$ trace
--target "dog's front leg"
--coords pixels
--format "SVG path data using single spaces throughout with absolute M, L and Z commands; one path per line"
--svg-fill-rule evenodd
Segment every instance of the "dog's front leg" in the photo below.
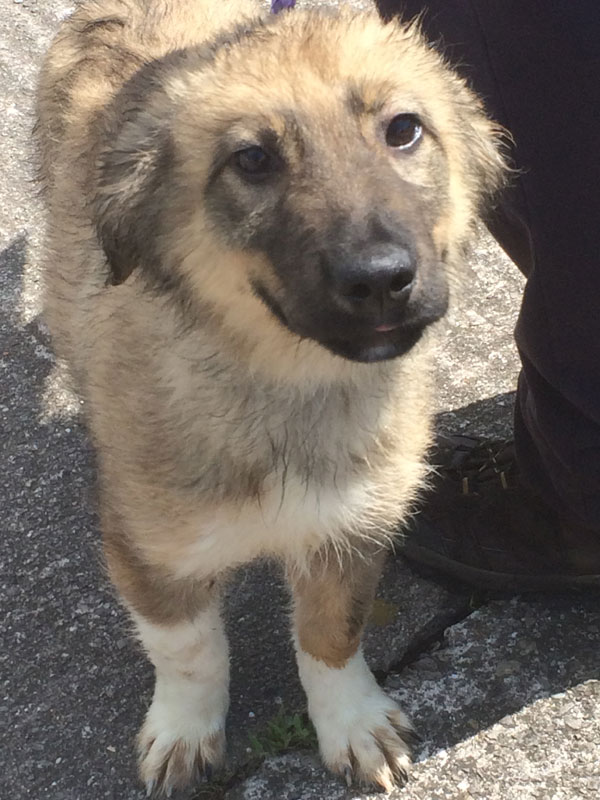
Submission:
M 378 686 L 364 659 L 360 644 L 363 628 L 371 607 L 384 554 L 381 548 L 362 544 L 359 549 L 340 558 L 332 551 L 321 552 L 313 560 L 307 573 L 289 572 L 294 598 L 294 636 L 300 677 L 307 696 L 309 714 L 317 732 L 322 759 L 329 768 L 345 777 L 349 785 L 354 780 L 367 784 L 376 784 L 390 791 L 395 782 L 404 782 L 410 765 L 410 749 L 407 743 L 412 734 L 411 726 L 403 712 Z
M 110 573 L 132 616 L 141 642 L 155 668 L 156 678 L 153 699 L 138 737 L 139 771 L 149 796 L 170 796 L 173 790 L 195 784 L 204 774 L 209 778 L 212 770 L 223 763 L 225 750 L 225 720 L 229 699 L 229 663 L 228 646 L 220 611 L 218 582 L 207 579 L 173 579 L 167 572 L 144 563 L 139 551 L 128 545 L 122 533 L 116 536 L 114 526 L 108 529 L 105 521 L 105 549 Z
M 140 775 L 149 792 L 164 793 L 169 797 L 172 790 L 197 783 L 203 774 L 210 778 L 212 770 L 223 762 L 225 746 L 225 717 L 228 706 L 228 647 L 217 603 L 213 603 L 191 619 L 165 625 L 157 624 L 136 614 L 133 614 L 141 641 L 156 670 L 156 681 L 152 703 L 138 737 Z

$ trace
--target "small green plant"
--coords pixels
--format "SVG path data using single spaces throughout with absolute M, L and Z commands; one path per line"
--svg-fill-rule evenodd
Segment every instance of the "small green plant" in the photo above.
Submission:
M 257 734 L 249 736 L 250 745 L 254 756 L 262 758 L 285 753 L 294 750 L 316 749 L 317 745 L 316 733 L 306 713 L 289 713 L 283 706 L 272 719 L 267 722 L 263 730 Z

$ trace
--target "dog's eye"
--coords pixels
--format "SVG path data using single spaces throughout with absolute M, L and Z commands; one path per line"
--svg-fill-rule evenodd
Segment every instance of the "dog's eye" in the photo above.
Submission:
M 387 146 L 397 149 L 408 149 L 417 143 L 422 138 L 422 125 L 418 117 L 413 114 L 399 114 L 392 119 L 388 125 L 385 136 Z
M 273 159 L 263 148 L 256 146 L 252 146 L 245 149 L 238 151 L 234 154 L 234 162 L 238 168 L 245 176 L 256 179 L 264 178 L 273 172 L 277 168 Z

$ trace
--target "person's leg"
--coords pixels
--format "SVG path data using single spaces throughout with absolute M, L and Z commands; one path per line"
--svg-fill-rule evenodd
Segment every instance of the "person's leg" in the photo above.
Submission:
M 517 459 L 523 480 L 569 523 L 597 532 L 600 543 L 600 312 L 600 138 L 600 52 L 597 45 L 600 34 L 600 11 L 595 0 L 544 2 L 540 0 L 434 0 L 427 2 L 378 0 L 377 5 L 384 17 L 400 12 L 408 18 L 426 9 L 422 23 L 429 38 L 437 40 L 483 98 L 491 114 L 509 129 L 515 139 L 514 162 L 521 172 L 515 186 L 505 195 L 489 228 L 528 278 L 516 334 L 523 366 L 518 389 L 515 428 Z

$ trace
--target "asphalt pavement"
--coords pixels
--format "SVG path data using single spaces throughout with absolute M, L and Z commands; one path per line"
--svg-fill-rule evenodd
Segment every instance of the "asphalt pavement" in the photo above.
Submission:
M 94 459 L 78 414 L 80 402 L 69 393 L 40 318 L 39 254 L 44 221 L 33 177 L 31 146 L 32 104 L 37 70 L 45 48 L 69 6 L 57 0 L 0 0 L 0 509 L 0 687 L 0 799 L 5 800 L 136 800 L 143 797 L 135 775 L 133 740 L 151 696 L 151 668 L 129 635 L 129 625 L 102 570 L 94 498 Z M 410 784 L 394 793 L 396 800 L 470 799 L 497 800 L 596 800 L 600 795 L 600 598 L 575 595 L 488 598 L 467 589 L 415 575 L 398 557 L 389 562 L 366 640 L 366 653 L 378 678 L 411 714 L 423 739 Z M 240 572 L 228 591 L 228 616 L 233 659 L 229 770 L 217 783 L 203 787 L 194 800 L 331 800 L 369 797 L 344 786 L 324 772 L 308 741 L 287 735 L 297 724 L 304 733 L 303 704 L 287 634 L 287 599 L 276 567 L 260 563 Z M 439 429 L 509 437 L 518 362 L 511 336 L 522 287 L 521 275 L 484 233 L 464 277 L 465 289 L 445 329 L 438 362 Z

